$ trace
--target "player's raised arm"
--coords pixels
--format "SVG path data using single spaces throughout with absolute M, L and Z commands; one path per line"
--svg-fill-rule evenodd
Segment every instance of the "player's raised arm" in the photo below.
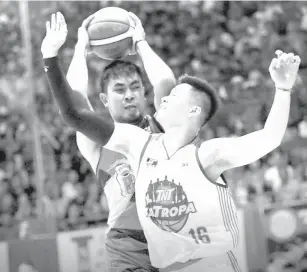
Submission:
M 94 17 L 94 14 L 86 18 L 81 25 L 78 30 L 78 40 L 75 49 L 73 57 L 66 76 L 68 82 L 70 86 L 74 91 L 78 93 L 77 95 L 82 96 L 88 105 L 91 110 L 93 110 L 90 102 L 88 98 L 88 75 L 87 58 L 87 54 L 90 50 L 89 41 L 89 37 L 87 31 L 88 26 Z M 94 171 L 96 170 L 100 155 L 100 146 L 78 131 L 76 134 L 76 141 L 78 148 L 83 156 L 89 163 Z
M 56 15 L 52 14 L 51 21 L 46 23 L 46 35 L 42 43 L 41 49 L 44 60 L 44 66 L 50 88 L 59 107 L 64 122 L 75 130 L 80 132 L 89 138 L 94 142 L 103 146 L 107 144 L 107 148 L 117 152 L 120 152 L 127 156 L 137 158 L 140 154 L 139 149 L 144 146 L 150 135 L 143 130 L 134 126 L 126 124 L 120 124 L 114 125 L 114 122 L 110 118 L 99 115 L 89 109 L 86 103 L 82 104 L 78 103 L 74 100 L 74 92 L 69 85 L 61 68 L 57 57 L 58 51 L 65 42 L 67 34 L 67 27 L 63 15 L 59 12 Z M 138 143 L 136 148 L 134 142 Z
M 200 149 L 200 157 L 205 158 L 205 153 L 209 150 L 214 154 L 212 168 L 215 169 L 215 177 L 225 171 L 225 170 L 249 164 L 259 159 L 278 147 L 281 143 L 286 130 L 288 121 L 290 106 L 291 91 L 297 76 L 300 62 L 300 58 L 291 54 L 282 53 L 279 49 L 276 53 L 279 57 L 272 60 L 269 70 L 271 77 L 275 84 L 276 88 L 274 100 L 272 107 L 263 129 L 237 138 L 219 138 L 206 142 L 204 142 Z
M 154 104 L 157 111 L 161 103 L 161 99 L 169 94 L 176 84 L 176 80 L 174 75 L 172 71 L 168 65 L 154 52 L 145 39 L 145 33 L 142 24 L 140 20 L 136 15 L 129 11 L 129 14 L 136 26 L 135 32 L 133 38 L 135 49 L 141 57 L 145 70 L 151 84 L 152 84 L 154 91 Z
M 50 88 L 59 107 L 62 117 L 66 124 L 78 131 L 82 132 L 91 139 L 99 144 L 104 145 L 108 142 L 114 130 L 114 125 L 113 121 L 95 114 L 95 113 L 91 111 L 87 103 L 79 103 L 75 99 L 75 93 L 68 84 L 57 57 L 58 51 L 65 42 L 67 34 L 67 26 L 64 18 L 62 14 L 58 12 L 56 15 L 52 13 L 51 22 L 46 22 L 46 35 L 42 43 L 41 49 L 44 60 L 44 66 Z
M 86 100 L 90 108 L 92 109 L 87 93 L 88 89 L 88 72 L 87 61 L 86 56 L 90 49 L 89 42 L 89 37 L 87 32 L 87 28 L 90 23 L 94 18 L 94 14 L 86 18 L 81 25 L 78 30 L 78 40 L 75 46 L 74 54 L 66 76 L 68 82 L 71 88 L 75 91 L 80 93 Z

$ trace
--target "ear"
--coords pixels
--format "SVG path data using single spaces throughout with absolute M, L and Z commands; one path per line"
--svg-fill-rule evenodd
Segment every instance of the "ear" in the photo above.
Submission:
M 102 93 L 100 93 L 99 97 L 101 101 L 105 107 L 108 107 L 108 99 L 106 94 Z
M 201 112 L 201 107 L 197 106 L 193 106 L 190 110 L 189 115 L 189 117 L 196 116 L 200 114 Z

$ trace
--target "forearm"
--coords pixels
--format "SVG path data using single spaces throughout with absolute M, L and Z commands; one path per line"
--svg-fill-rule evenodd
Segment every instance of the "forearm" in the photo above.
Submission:
M 279 143 L 281 142 L 284 136 L 287 126 L 289 117 L 291 97 L 291 92 L 278 89 L 276 89 L 274 100 L 269 114 L 264 126 L 263 130 L 267 135 L 268 139 L 274 142 Z
M 77 43 L 75 47 L 75 49 L 73 57 L 66 76 L 67 80 L 69 84 L 72 89 L 80 92 L 83 96 L 87 98 L 88 75 L 88 71 L 86 57 L 86 50 L 84 45 Z
M 114 124 L 112 120 L 106 116 L 101 116 L 96 114 L 90 110 L 87 104 L 82 101 L 71 88 L 68 83 L 57 59 L 58 58 L 49 58 L 44 60 L 46 73 L 51 91 L 60 109 L 60 112 L 65 123 L 77 131 L 82 133 L 96 143 L 101 145 L 105 145 L 111 137 L 114 130 Z
M 168 78 L 174 81 L 176 80 L 172 71 L 168 66 L 152 49 L 147 42 L 147 41 L 144 40 L 137 43 L 136 48 L 137 46 L 137 51 L 141 58 L 146 72 L 149 79 L 152 85 L 154 85 L 162 79 L 160 78 Z
M 281 143 L 287 127 L 290 105 L 290 92 L 280 90 L 276 90 L 274 101 L 270 112 L 264 127 L 263 129 L 253 132 L 237 138 L 219 138 L 212 140 L 210 147 L 216 147 L 212 150 L 215 155 L 215 159 L 214 159 L 221 170 L 221 173 L 229 169 L 249 164 L 261 158 L 278 147 Z M 205 148 L 202 152 L 205 154 L 209 152 Z
M 53 57 L 51 58 L 43 58 L 44 66 L 48 82 L 53 95 L 56 102 L 59 107 L 61 114 L 63 118 L 68 117 L 76 112 L 76 107 L 73 102 L 74 102 L 73 95 L 73 91 L 67 82 L 64 75 L 57 57 Z
M 136 44 L 138 54 L 139 54 L 142 60 L 145 70 L 150 82 L 154 88 L 155 96 L 158 99 L 154 99 L 159 103 L 160 103 L 161 98 L 168 95 L 173 87 L 175 86 L 176 82 L 175 76 L 174 76 L 173 72 L 167 64 L 154 52 L 146 41 L 141 41 Z

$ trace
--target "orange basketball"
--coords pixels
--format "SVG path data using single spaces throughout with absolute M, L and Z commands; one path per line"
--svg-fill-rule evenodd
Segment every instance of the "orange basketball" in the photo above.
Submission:
M 131 37 L 134 30 L 135 29 L 134 24 L 126 10 L 116 7 L 108 7 L 100 10 L 96 12 L 94 18 L 90 23 L 87 30 L 89 35 L 90 43 L 93 53 L 94 53 L 101 58 L 109 60 L 119 59 L 127 55 L 129 50 L 132 46 L 132 39 Z

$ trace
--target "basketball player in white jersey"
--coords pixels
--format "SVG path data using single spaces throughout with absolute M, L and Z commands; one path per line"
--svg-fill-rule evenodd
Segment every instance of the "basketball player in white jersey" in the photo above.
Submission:
M 118 272 L 130 269 L 143 269 L 143 271 L 156 271 L 150 264 L 146 241 L 137 214 L 134 193 L 134 184 L 135 178 L 126 158 L 121 154 L 106 149 L 92 141 L 83 134 L 76 132 L 76 142 L 81 153 L 91 166 L 98 179 L 103 185 L 109 208 L 108 227 L 106 238 L 106 256 L 109 270 Z M 144 118 L 147 109 L 143 91 L 143 76 L 139 67 L 131 62 L 121 60 L 109 62 L 101 60 L 102 66 L 105 66 L 100 79 L 101 91 L 100 97 L 104 105 L 108 108 L 113 119 L 117 122 L 129 123 L 144 128 L 148 126 L 148 122 Z M 134 14 L 130 14 L 136 26 L 134 36 L 135 50 L 139 55 L 144 65 L 145 71 L 153 87 L 155 95 L 155 106 L 158 107 L 162 97 L 169 94 L 170 90 L 175 86 L 175 78 L 170 68 L 158 57 L 145 40 L 145 33 L 140 20 Z M 67 79 L 71 87 L 88 105 L 92 109 L 87 95 L 88 81 L 88 71 L 86 57 L 89 49 L 89 37 L 86 29 L 95 15 L 90 15 L 82 24 L 78 31 L 78 41 L 75 47 L 75 52 L 67 74 Z M 129 104 L 134 106 L 127 108 Z
M 235 207 L 226 184 L 220 178 L 221 174 L 227 170 L 249 164 L 261 158 L 279 146 L 286 130 L 289 114 L 291 91 L 298 73 L 300 57 L 277 51 L 278 57 L 272 60 L 269 70 L 276 87 L 274 102 L 263 129 L 237 138 L 216 138 L 197 145 L 194 142 L 200 129 L 214 114 L 217 108 L 218 99 L 214 91 L 207 82 L 193 77 L 183 76 L 169 96 L 165 97 L 157 113 L 157 119 L 166 132 L 152 135 L 138 127 L 127 124 L 110 122 L 103 116 L 97 115 L 85 107 L 81 109 L 74 103 L 71 89 L 67 82 L 56 57 L 58 50 L 65 41 L 48 35 L 52 30 L 47 29 L 46 41 L 55 46 L 42 46 L 46 74 L 54 97 L 59 106 L 64 121 L 70 126 L 106 148 L 123 154 L 129 159 L 133 171 L 136 175 L 136 201 L 139 218 L 147 239 L 151 262 L 162 271 L 214 271 L 218 272 L 241 271 L 231 251 L 238 244 L 238 231 Z

